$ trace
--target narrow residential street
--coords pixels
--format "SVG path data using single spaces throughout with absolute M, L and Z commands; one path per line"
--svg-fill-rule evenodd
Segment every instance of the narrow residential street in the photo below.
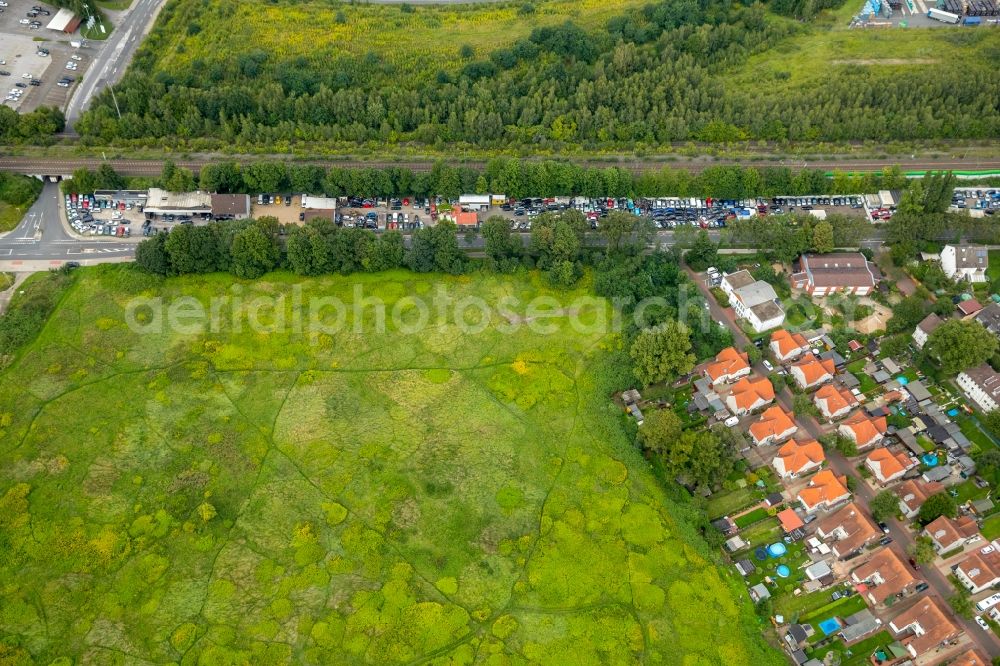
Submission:
M 735 345 L 741 349 L 752 343 L 737 323 L 732 309 L 719 307 L 702 277 L 686 266 L 686 272 L 707 300 L 713 321 L 724 322 L 733 335 Z M 985 631 L 973 621 L 955 616 L 955 620 L 971 641 L 987 654 L 992 655 L 1000 654 L 1000 641 L 994 633 Z M 933 594 L 948 609 L 947 599 L 955 594 L 953 586 L 934 566 L 922 566 L 916 576 L 930 585 L 925 594 Z M 897 519 L 888 520 L 889 534 L 894 542 L 889 546 L 907 562 L 909 556 L 907 550 L 915 541 L 914 535 Z M 839 475 L 859 476 L 851 462 L 838 451 L 826 451 L 829 467 Z M 832 428 L 825 429 L 810 415 L 796 415 L 796 421 L 812 438 L 817 439 Z M 859 477 L 854 495 L 867 507 L 876 493 Z M 777 402 L 788 412 L 794 414 L 792 407 L 793 393 L 785 386 L 776 396 Z M 764 376 L 770 374 L 760 362 L 752 366 L 757 375 Z M 908 286 L 914 288 L 912 281 Z

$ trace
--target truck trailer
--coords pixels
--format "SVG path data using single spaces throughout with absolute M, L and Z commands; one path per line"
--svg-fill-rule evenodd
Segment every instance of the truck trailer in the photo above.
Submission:
M 931 8 L 928 12 L 928 18 L 951 24 L 955 24 L 959 23 L 960 19 L 958 15 L 945 11 L 934 8 Z

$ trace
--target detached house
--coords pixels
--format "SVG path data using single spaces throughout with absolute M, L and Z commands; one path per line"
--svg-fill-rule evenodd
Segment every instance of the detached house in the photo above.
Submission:
M 995 585 L 1000 583 L 1000 540 L 970 554 L 954 568 L 955 577 L 974 595 Z
M 911 656 L 915 658 L 928 653 L 943 643 L 951 641 L 961 635 L 962 631 L 951 620 L 948 614 L 933 597 L 923 596 L 913 605 L 901 613 L 889 623 L 890 630 L 896 634 Z
M 1000 374 L 993 370 L 987 363 L 961 372 L 956 379 L 958 386 L 984 411 L 988 412 L 997 409 L 1000 404 Z
M 944 272 L 949 278 L 957 280 L 966 280 L 973 283 L 982 283 L 987 281 L 986 271 L 988 267 L 988 251 L 985 246 L 963 245 L 945 245 L 941 252 L 941 266 Z
M 836 293 L 867 295 L 873 292 L 876 281 L 876 270 L 862 253 L 841 252 L 825 254 L 805 254 L 800 257 L 798 271 L 791 276 L 790 280 L 793 287 L 804 290 L 811 295 L 820 297 Z
M 762 413 L 759 420 L 749 426 L 749 432 L 755 444 L 759 446 L 777 443 L 782 441 L 793 435 L 797 430 L 797 425 L 791 417 L 782 407 L 776 405 L 769 408 Z
M 732 382 L 750 374 L 751 369 L 748 359 L 748 354 L 739 352 L 733 347 L 727 347 L 719 352 L 713 361 L 708 363 L 704 371 L 706 378 L 714 385 L 726 382 Z
M 910 592 L 919 583 L 902 560 L 891 548 L 882 548 L 868 561 L 855 569 L 851 574 L 852 581 L 857 584 L 864 582 L 867 586 L 866 596 L 873 605 L 882 605 L 890 598 Z
M 938 554 L 946 553 L 964 547 L 967 543 L 972 543 L 981 539 L 977 522 L 970 516 L 963 515 L 956 520 L 943 515 L 926 525 L 923 533 L 931 540 Z
M 808 486 L 800 491 L 797 498 L 808 514 L 821 509 L 828 509 L 840 503 L 849 499 L 851 495 L 846 486 L 846 477 L 842 476 L 839 477 L 829 469 L 825 469 L 816 474 L 809 482 Z
M 780 363 L 791 361 L 799 357 L 800 355 L 809 351 L 809 344 L 805 337 L 799 333 L 791 333 L 784 329 L 779 329 L 771 334 L 769 346 L 776 360 Z
M 931 313 L 918 324 L 912 336 L 914 343 L 918 349 L 922 349 L 926 343 L 931 333 L 941 325 L 943 321 L 937 314 Z
M 865 460 L 865 465 L 872 473 L 874 477 L 880 484 L 885 485 L 902 478 L 906 471 L 915 467 L 920 463 L 904 451 L 892 452 L 887 447 L 880 447 L 871 452 Z
M 859 405 L 859 401 L 847 387 L 831 384 L 824 384 L 813 396 L 813 402 L 825 419 L 832 421 L 846 415 L 854 408 Z
M 762 332 L 781 325 L 784 321 L 785 314 L 780 306 L 778 297 L 773 287 L 767 282 L 754 279 L 748 271 L 742 270 L 722 277 L 721 287 L 728 297 L 737 317 L 747 320 L 756 332 Z
M 840 559 L 844 559 L 852 555 L 880 536 L 881 532 L 876 527 L 865 515 L 855 502 L 851 502 L 817 522 L 816 535 L 827 542 L 835 555 Z
M 821 467 L 825 460 L 825 454 L 821 445 L 815 439 L 802 442 L 791 440 L 780 447 L 776 455 L 772 460 L 772 465 L 782 479 L 789 479 L 799 477 Z
M 895 491 L 899 499 L 899 509 L 909 519 L 915 518 L 921 507 L 928 497 L 943 491 L 944 486 L 937 481 L 925 481 L 921 479 L 909 479 L 897 486 Z
M 833 379 L 836 372 L 835 362 L 831 359 L 821 360 L 811 355 L 806 358 L 795 363 L 790 366 L 790 373 L 800 388 L 807 389 L 816 387 Z
M 726 405 L 734 415 L 743 415 L 760 408 L 772 402 L 775 396 L 774 390 L 770 380 L 765 377 L 749 378 L 744 377 L 734 384 L 730 393 L 726 398 Z
M 882 441 L 887 428 L 887 421 L 885 416 L 872 417 L 859 409 L 839 425 L 838 430 L 840 434 L 854 442 L 858 449 L 861 450 L 875 445 Z

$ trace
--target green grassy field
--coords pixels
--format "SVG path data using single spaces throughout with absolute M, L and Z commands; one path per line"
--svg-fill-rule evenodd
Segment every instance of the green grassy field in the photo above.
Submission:
M 713 553 L 688 525 L 673 519 L 671 503 L 623 432 L 622 416 L 607 397 L 623 367 L 611 363 L 616 337 L 576 332 L 563 319 L 554 319 L 558 334 L 502 333 L 494 326 L 466 335 L 447 322 L 420 332 L 328 333 L 309 341 L 293 330 L 261 334 L 226 323 L 218 332 L 134 333 L 124 325 L 123 306 L 135 295 L 198 299 L 233 292 L 234 281 L 222 275 L 160 281 L 108 264 L 82 273 L 41 334 L 4 372 L 0 386 L 0 630 L 0 661 L 232 663 L 660 663 L 690 666 L 782 664 L 783 658 L 766 647 L 739 580 L 715 565 Z M 354 283 L 391 304 L 444 284 L 455 297 L 550 296 L 561 302 L 584 293 L 549 292 L 540 279 L 419 276 L 399 273 L 301 281 L 285 273 L 238 285 L 244 304 L 257 297 L 338 296 L 350 303 Z

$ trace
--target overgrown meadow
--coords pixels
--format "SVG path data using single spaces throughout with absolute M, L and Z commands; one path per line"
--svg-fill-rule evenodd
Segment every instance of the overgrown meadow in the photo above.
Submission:
M 436 322 L 418 333 L 350 329 L 311 337 L 291 330 L 263 334 L 227 323 L 218 332 L 131 332 L 125 323 L 124 305 L 135 296 L 194 297 L 205 303 L 238 287 L 242 298 L 290 296 L 298 284 L 305 296 L 338 296 L 350 303 L 355 284 L 389 304 L 445 286 L 456 297 L 553 297 L 564 304 L 587 292 L 550 292 L 538 278 L 420 276 L 400 273 L 304 280 L 280 273 L 249 284 L 221 275 L 156 280 L 119 265 L 83 270 L 42 333 L 0 377 L 0 662 L 48 664 L 60 658 L 82 663 L 634 663 L 745 666 L 783 663 L 764 643 L 739 582 L 717 567 L 710 551 L 682 521 L 624 432 L 624 418 L 608 399 L 626 369 L 613 362 L 620 340 L 615 334 L 580 332 L 556 317 L 556 334 L 500 333 L 496 322 L 477 335 L 462 333 L 456 324 Z M 591 320 L 605 314 L 603 305 L 579 316 Z M 143 309 L 137 319 L 149 325 L 154 319 Z

